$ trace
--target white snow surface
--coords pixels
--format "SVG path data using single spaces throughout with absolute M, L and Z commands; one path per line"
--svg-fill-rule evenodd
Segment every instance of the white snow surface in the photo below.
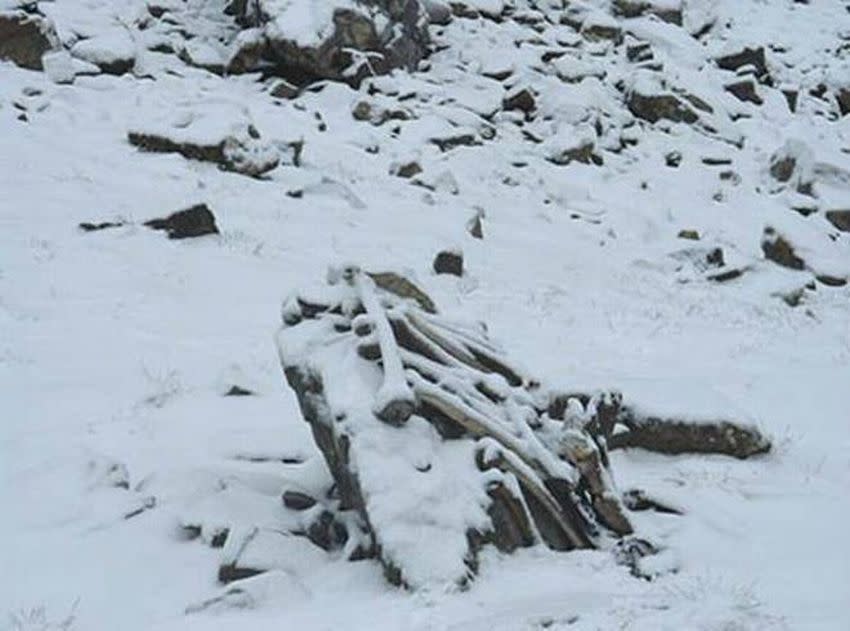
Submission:
M 835 104 L 808 93 L 820 83 L 846 83 L 846 7 L 840 0 L 818 2 L 713 0 L 685 3 L 685 30 L 646 17 L 619 22 L 651 45 L 668 85 L 711 100 L 710 127 L 635 123 L 614 84 L 636 72 L 602 42 L 586 42 L 556 21 L 537 30 L 513 20 L 457 19 L 433 35 L 444 47 L 429 58 L 429 70 L 374 81 L 416 118 L 377 125 L 352 119 L 352 106 L 369 93 L 334 83 L 290 101 L 276 101 L 256 75 L 221 77 L 186 65 L 175 56 L 137 49 L 136 76 L 83 76 L 63 58 L 53 77 L 0 62 L 0 481 L 1 620 L 12 629 L 134 630 L 293 629 L 533 630 L 846 630 L 850 594 L 850 549 L 845 543 L 850 479 L 850 286 L 806 289 L 793 309 L 781 299 L 821 274 L 850 277 L 850 239 L 826 221 L 824 211 L 850 207 L 850 117 L 835 116 Z M 215 582 L 224 551 L 206 545 L 216 525 L 267 530 L 287 523 L 279 495 L 284 488 L 320 492 L 330 477 L 281 372 L 274 344 L 282 300 L 292 289 L 320 281 L 328 265 L 353 260 L 366 269 L 412 270 L 443 313 L 486 322 L 491 336 L 535 376 L 567 390 L 619 387 L 640 408 L 693 418 L 731 418 L 756 423 L 775 440 L 772 454 L 746 462 L 714 456 L 665 457 L 634 450 L 612 454 L 618 488 L 640 488 L 686 511 L 684 516 L 633 513 L 639 532 L 666 546 L 660 561 L 680 568 L 649 582 L 634 579 L 605 552 L 558 553 L 537 547 L 506 556 L 486 550 L 478 577 L 466 591 L 432 588 L 410 593 L 388 587 L 376 562 L 348 562 L 289 537 L 261 539 L 277 569 L 228 588 Z M 216 130 L 251 120 L 271 144 L 305 139 L 301 168 L 284 162 L 260 181 L 175 155 L 141 153 L 125 141 L 129 129 L 191 111 L 198 121 L 214 108 Z M 110 35 L 146 11 L 144 1 L 41 2 L 67 46 Z M 721 89 L 736 75 L 713 67 L 712 56 L 763 43 L 776 84 L 801 87 L 796 115 L 778 90 L 759 85 L 763 106 L 739 102 Z M 528 140 L 523 132 L 548 139 L 560 122 L 585 132 L 598 121 L 601 165 L 551 165 L 545 144 Z M 178 242 L 142 226 L 143 221 L 203 202 L 214 211 L 221 234 Z M 769 156 L 788 143 L 808 147 L 817 181 L 816 200 L 768 179 Z M 502 86 L 532 85 L 541 115 L 519 127 L 517 113 L 497 111 L 499 82 L 478 73 L 514 69 Z M 727 265 L 747 270 L 733 282 L 713 283 L 676 253 L 689 247 L 723 247 Z M 798 272 L 764 259 L 760 242 L 766 224 L 790 239 L 808 267 Z M 464 277 L 432 274 L 434 254 L 457 243 L 464 248 Z M 383 506 L 387 520 L 418 518 L 401 496 Z M 417 181 L 390 174 L 413 156 L 424 170 Z M 483 210 L 484 240 L 469 237 L 465 223 Z M 84 234 L 77 223 L 119 220 L 120 227 Z M 476 141 L 443 151 L 432 140 L 468 135 Z M 180 529 L 200 520 L 209 531 L 188 542 Z M 718 26 L 699 42 L 687 34 L 714 20 Z M 230 384 L 248 387 L 255 396 L 223 397 Z M 543 63 L 540 55 L 551 49 L 576 58 Z M 474 2 L 487 11 L 528 2 Z M 682 229 L 698 230 L 700 242 L 676 239 Z M 664 165 L 673 150 L 683 155 L 678 169 Z M 704 158 L 731 160 L 731 165 L 705 164 Z M 807 217 L 791 208 L 816 206 Z

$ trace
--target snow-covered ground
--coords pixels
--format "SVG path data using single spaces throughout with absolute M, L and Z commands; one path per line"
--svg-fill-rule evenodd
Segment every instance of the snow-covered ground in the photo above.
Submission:
M 565 24 L 536 31 L 515 20 L 458 19 L 433 34 L 440 47 L 422 72 L 375 79 L 357 90 L 335 83 L 291 101 L 274 99 L 257 75 L 220 77 L 134 42 L 137 74 L 78 76 L 72 84 L 53 83 L 47 75 L 0 62 L 0 454 L 2 477 L 0 614 L 11 629 L 411 629 L 415 630 L 634 629 L 846 629 L 850 612 L 850 549 L 846 542 L 850 480 L 850 285 L 803 287 L 819 275 L 850 279 L 850 237 L 823 218 L 828 209 L 850 208 L 850 118 L 807 91 L 821 82 L 850 84 L 846 38 L 850 19 L 843 2 L 691 3 L 734 25 L 701 41 L 655 18 L 637 18 L 627 27 L 663 60 L 669 81 L 713 105 L 705 125 L 635 123 L 615 85 L 620 79 L 637 91 L 652 82 L 604 42 L 586 42 Z M 195 521 L 246 528 L 283 519 L 279 492 L 289 482 L 320 485 L 329 476 L 283 377 L 274 345 L 282 298 L 295 287 L 315 282 L 340 260 L 409 273 L 451 315 L 481 321 L 531 373 L 566 388 L 621 388 L 627 399 L 656 411 L 757 422 L 775 441 L 772 453 L 752 460 L 615 452 L 613 466 L 619 488 L 643 488 L 683 509 L 684 516 L 634 514 L 639 528 L 667 546 L 668 562 L 679 569 L 649 582 L 633 578 L 606 553 L 529 549 L 508 557 L 489 550 L 479 576 L 466 592 L 440 587 L 409 594 L 387 586 L 377 562 L 350 563 L 302 542 L 281 551 L 280 570 L 250 579 L 241 591 L 207 607 L 198 606 L 228 590 L 215 580 L 223 550 L 207 546 L 208 532 L 189 542 L 180 525 Z M 215 128 L 251 121 L 263 140 L 283 155 L 295 141 L 305 141 L 299 167 L 287 159 L 259 180 L 174 154 L 142 153 L 127 142 L 128 130 L 160 128 L 166 119 L 186 131 L 186 114 Z M 723 90 L 724 74 L 705 61 L 743 44 L 770 44 L 776 83 L 802 86 L 794 114 L 779 90 L 759 85 L 763 106 L 740 102 Z M 67 44 L 71 33 L 107 33 L 145 3 L 41 2 Z M 221 234 L 171 241 L 142 222 L 203 202 L 214 212 Z M 804 143 L 798 162 L 814 174 L 817 198 L 776 186 L 768 172 L 770 157 L 790 140 Z M 807 269 L 789 270 L 763 258 L 760 239 L 768 224 L 791 240 Z M 506 93 L 531 85 L 541 115 L 519 128 L 516 112 L 501 112 Z M 704 268 L 705 248 L 722 247 L 727 269 L 744 269 L 740 278 L 717 283 Z M 436 252 L 460 247 L 467 270 L 461 278 L 431 272 Z M 362 100 L 406 115 L 377 125 L 351 116 Z M 554 163 L 588 137 L 604 164 Z M 122 221 L 121 227 L 84 233 L 79 222 Z M 484 239 L 472 239 L 466 223 L 482 212 Z M 394 174 L 412 160 L 423 170 L 409 179 Z M 445 152 L 432 140 L 471 136 Z M 699 242 L 676 238 L 681 230 L 698 230 Z M 223 396 L 235 384 L 256 396 Z M 542 65 L 539 54 L 548 49 L 563 55 Z M 513 69 L 507 87 L 490 77 Z M 665 157 L 678 150 L 682 163 L 670 168 Z M 807 217 L 791 208 L 817 206 Z

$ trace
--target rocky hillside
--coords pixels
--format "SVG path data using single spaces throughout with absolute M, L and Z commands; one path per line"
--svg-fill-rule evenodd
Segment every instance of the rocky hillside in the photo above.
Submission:
M 2 525 L 14 578 L 0 590 L 12 629 L 210 628 L 228 622 L 242 627 L 472 629 L 842 629 L 850 560 L 842 547 L 850 431 L 850 9 L 845 2 L 782 0 L 128 0 L 0 0 L 0 391 L 5 409 L 1 447 L 5 504 L 13 509 Z M 510 556 L 485 550 L 477 580 L 463 591 L 436 584 L 414 597 L 386 587 L 374 562 L 348 563 L 334 547 L 309 545 L 333 534 L 322 507 L 302 504 L 331 488 L 332 480 L 282 376 L 273 340 L 285 295 L 322 277 L 328 266 L 347 262 L 413 279 L 447 315 L 481 322 L 533 373 L 567 391 L 618 388 L 639 405 L 679 418 L 732 418 L 755 424 L 774 439 L 772 454 L 746 463 L 714 455 L 670 457 L 629 449 L 612 455 L 618 474 L 681 513 L 637 512 L 629 517 L 665 547 L 652 581 L 637 580 L 601 550 L 560 554 L 535 547 Z M 245 558 L 267 572 L 227 587 L 215 582 Z M 281 527 L 306 537 L 257 537 Z

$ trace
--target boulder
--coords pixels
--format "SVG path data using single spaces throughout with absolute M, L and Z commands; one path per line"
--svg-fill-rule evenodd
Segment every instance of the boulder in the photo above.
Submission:
M 22 10 L 0 11 L 0 60 L 8 60 L 23 68 L 35 70 L 43 70 L 42 56 L 47 52 L 57 47 L 59 43 L 53 23 L 45 17 Z
M 304 85 L 319 79 L 340 80 L 357 86 L 367 76 L 385 73 L 395 68 L 414 69 L 426 53 L 429 42 L 428 29 L 428 13 L 420 0 L 365 0 L 357 4 L 341 0 L 305 0 L 299 3 L 282 3 L 271 0 L 260 0 L 249 3 L 233 3 L 239 22 L 253 25 L 251 36 L 240 41 L 229 67 L 230 72 L 251 71 L 263 63 L 274 73 L 298 85 Z

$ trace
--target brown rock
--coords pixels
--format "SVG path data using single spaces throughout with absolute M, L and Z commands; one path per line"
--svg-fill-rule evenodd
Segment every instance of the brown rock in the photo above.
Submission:
M 53 25 L 51 21 L 41 16 L 28 13 L 22 10 L 16 10 L 0 13 L 0 60 L 8 60 L 23 68 L 35 70 L 43 70 L 42 55 L 58 45 L 58 39 Z
M 766 258 L 782 266 L 790 269 L 801 270 L 805 268 L 805 262 L 796 253 L 790 242 L 780 235 L 771 227 L 767 227 L 764 232 L 761 244 L 762 250 Z

